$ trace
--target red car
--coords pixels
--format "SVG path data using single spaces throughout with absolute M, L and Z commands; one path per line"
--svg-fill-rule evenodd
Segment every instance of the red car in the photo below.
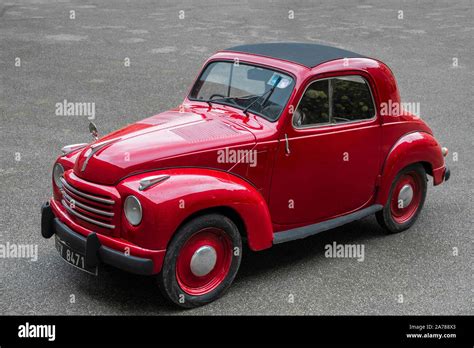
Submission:
M 449 178 L 450 171 L 443 160 L 449 150 L 440 146 L 427 124 L 417 116 L 404 110 L 393 74 L 384 63 L 346 50 L 314 44 L 270 43 L 238 46 L 218 52 L 208 59 L 184 101 L 178 108 L 150 117 L 98 139 L 94 124 L 90 127 L 95 139 L 92 143 L 66 146 L 53 168 L 53 196 L 42 208 L 42 234 L 46 239 L 55 235 L 55 244 L 62 257 L 71 264 L 95 275 L 100 262 L 137 274 L 156 275 L 163 294 L 178 305 L 189 308 L 209 303 L 222 295 L 234 280 L 241 261 L 243 243 L 252 251 L 264 250 L 276 244 L 303 238 L 373 214 L 387 233 L 398 233 L 413 225 L 421 211 L 427 193 L 427 174 L 436 186 Z

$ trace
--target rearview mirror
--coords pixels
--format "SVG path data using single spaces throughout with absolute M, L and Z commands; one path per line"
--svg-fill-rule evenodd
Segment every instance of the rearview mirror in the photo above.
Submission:
M 258 68 L 252 68 L 247 71 L 247 77 L 249 80 L 264 81 L 268 81 L 272 75 L 274 73 L 270 71 Z
M 95 141 L 96 140 L 98 139 L 98 131 L 96 125 L 92 122 L 90 122 L 89 125 L 89 130 L 91 134 Z

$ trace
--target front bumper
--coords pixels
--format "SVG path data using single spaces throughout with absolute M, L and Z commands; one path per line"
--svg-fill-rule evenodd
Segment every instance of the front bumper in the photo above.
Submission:
M 86 236 L 76 232 L 68 226 L 65 222 L 59 219 L 65 216 L 56 216 L 49 201 L 42 205 L 41 229 L 42 237 L 49 239 L 55 234 L 72 248 L 85 255 L 85 261 L 89 266 L 94 267 L 101 262 L 105 263 L 128 272 L 143 275 L 151 275 L 159 272 L 165 252 L 163 249 L 158 251 L 139 248 L 132 244 L 127 245 L 123 240 L 118 240 L 115 238 L 107 237 L 91 232 Z M 131 255 L 138 248 L 141 254 L 149 254 L 150 258 Z M 120 245 L 121 252 L 104 244 L 113 244 Z M 130 254 L 125 253 L 125 250 L 129 250 Z

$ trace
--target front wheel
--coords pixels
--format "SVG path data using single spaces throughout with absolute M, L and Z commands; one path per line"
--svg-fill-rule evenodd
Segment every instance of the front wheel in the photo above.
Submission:
M 382 210 L 376 213 L 377 220 L 387 233 L 396 233 L 401 232 L 411 227 L 415 222 L 423 206 L 426 197 L 427 189 L 427 182 L 425 168 L 420 164 L 415 164 L 407 167 L 400 171 L 395 178 L 392 184 L 389 197 L 386 204 Z
M 195 218 L 180 228 L 169 245 L 167 251 L 161 272 L 158 277 L 160 287 L 164 295 L 171 301 L 184 308 L 191 308 L 203 305 L 213 301 L 222 296 L 232 283 L 237 273 L 242 257 L 242 244 L 239 230 L 231 220 L 221 214 L 210 214 Z

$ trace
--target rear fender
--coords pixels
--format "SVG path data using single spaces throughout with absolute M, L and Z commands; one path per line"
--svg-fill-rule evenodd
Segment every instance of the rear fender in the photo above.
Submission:
M 384 205 L 388 198 L 391 186 L 398 172 L 408 165 L 421 162 L 429 164 L 430 173 L 433 177 L 434 185 L 440 184 L 443 180 L 445 165 L 440 145 L 432 135 L 424 132 L 412 132 L 401 137 L 391 149 L 384 163 L 380 184 L 376 199 L 376 203 Z

